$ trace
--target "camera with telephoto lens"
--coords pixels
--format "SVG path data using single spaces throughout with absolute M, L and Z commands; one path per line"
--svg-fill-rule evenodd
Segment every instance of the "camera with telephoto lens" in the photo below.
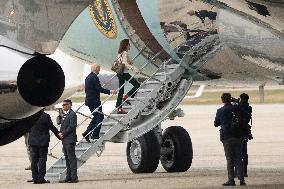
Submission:
M 240 98 L 236 98 L 232 97 L 231 100 L 232 103 L 239 104 L 240 100 Z

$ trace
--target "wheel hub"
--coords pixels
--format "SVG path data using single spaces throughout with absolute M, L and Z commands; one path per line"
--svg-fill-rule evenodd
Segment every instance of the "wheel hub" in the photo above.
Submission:
M 135 140 L 131 143 L 130 150 L 130 156 L 133 163 L 133 164 L 137 165 L 141 162 L 142 156 L 142 151 L 141 146 L 139 142 L 140 141 Z

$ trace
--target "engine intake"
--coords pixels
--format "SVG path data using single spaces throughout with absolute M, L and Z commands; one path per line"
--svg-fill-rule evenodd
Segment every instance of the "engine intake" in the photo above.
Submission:
M 43 55 L 39 55 L 32 58 L 25 62 L 18 73 L 17 82 L 19 92 L 25 101 L 32 105 L 42 107 L 47 106 L 52 104 L 58 100 L 62 94 L 64 90 L 65 84 L 65 78 L 64 73 L 59 64 L 55 61 Z

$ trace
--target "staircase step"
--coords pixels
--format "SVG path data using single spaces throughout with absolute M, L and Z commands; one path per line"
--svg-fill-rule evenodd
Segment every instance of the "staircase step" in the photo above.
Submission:
M 142 86 L 140 87 L 143 89 L 147 89 L 152 90 L 156 89 L 156 88 L 161 86 L 163 84 L 160 82 L 155 80 L 151 80 L 149 81 Z
M 133 98 L 128 98 L 128 102 L 129 100 L 132 104 L 134 102 L 138 103 L 142 101 L 144 101 L 142 100 L 146 97 L 135 97 Z M 134 103 L 133 105 L 135 105 Z
M 91 144 L 85 140 L 80 141 L 78 144 L 77 144 L 75 148 L 90 148 L 91 146 Z
M 102 123 L 102 127 L 105 126 L 113 126 L 117 124 L 117 122 L 115 121 L 103 121 Z
M 170 69 L 176 69 L 181 65 L 177 64 L 170 64 L 165 66 L 167 67 L 165 68 Z
M 147 86 L 149 84 L 160 84 L 160 82 L 155 80 L 151 80 L 147 81 L 145 85 Z
M 125 110 L 130 110 L 136 107 L 133 105 L 125 105 L 127 106 L 123 106 L 121 107 Z
M 151 93 L 154 89 L 139 89 L 141 90 L 137 91 L 136 97 L 143 97 L 144 98 Z
M 64 164 L 56 164 L 51 166 L 54 168 L 66 168 L 66 165 Z
M 78 147 L 80 148 L 76 147 L 75 146 L 75 151 L 86 151 L 90 148 L 82 148 Z
M 153 91 L 153 89 L 149 89 L 148 88 L 144 89 L 140 89 L 136 92 L 143 93 L 149 93 Z
M 102 126 L 100 130 L 100 137 L 103 135 L 101 135 L 103 132 L 103 134 L 109 130 L 109 129 L 113 127 L 111 126 Z
M 163 76 L 167 73 L 163 71 L 164 72 L 159 72 L 154 75 L 156 76 Z
M 46 172 L 45 178 L 47 178 L 47 180 L 52 179 L 59 179 L 60 175 L 60 173 L 52 173 L 48 172 L 47 174 Z
M 110 114 L 111 117 L 116 118 L 120 118 L 125 116 L 127 114 L 119 114 L 114 113 Z
M 56 165 L 57 164 L 53 165 L 52 165 L 51 169 L 52 168 L 53 173 L 58 173 L 62 172 L 66 169 L 66 165 L 64 164 L 60 164 Z

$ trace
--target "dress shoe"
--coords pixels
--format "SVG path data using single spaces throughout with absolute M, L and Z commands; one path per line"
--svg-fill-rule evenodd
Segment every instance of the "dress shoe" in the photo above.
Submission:
M 85 133 L 82 133 L 83 138 L 85 138 L 85 139 L 88 143 L 92 143 L 91 142 L 90 140 L 88 135 L 87 137 Z
M 27 180 L 27 182 L 34 182 L 34 179 L 29 179 L 31 180 Z
M 222 186 L 236 186 L 235 181 L 230 181 L 230 180 L 222 184 Z
M 33 184 L 44 184 L 38 180 L 33 180 Z
M 90 137 L 86 137 L 85 140 L 89 143 L 91 143 L 90 139 L 88 138 Z
M 124 100 L 126 104 L 127 103 L 128 105 L 132 105 L 131 104 L 128 100 L 129 96 L 128 95 L 124 95 L 123 98 L 123 102 Z
M 99 136 L 93 136 L 92 134 L 91 138 L 92 140 L 96 140 L 99 139 Z
M 240 180 L 240 186 L 245 186 L 246 185 L 245 180 Z
M 50 181 L 49 180 L 41 179 L 37 181 L 36 182 L 36 183 L 34 181 L 34 184 L 40 184 L 50 183 Z
M 31 165 L 27 167 L 26 166 L 25 170 L 31 170 Z
M 128 113 L 121 108 L 118 108 L 117 113 L 120 114 L 126 114 Z
M 78 183 L 79 182 L 78 179 L 71 179 L 73 180 L 69 180 L 68 183 Z

